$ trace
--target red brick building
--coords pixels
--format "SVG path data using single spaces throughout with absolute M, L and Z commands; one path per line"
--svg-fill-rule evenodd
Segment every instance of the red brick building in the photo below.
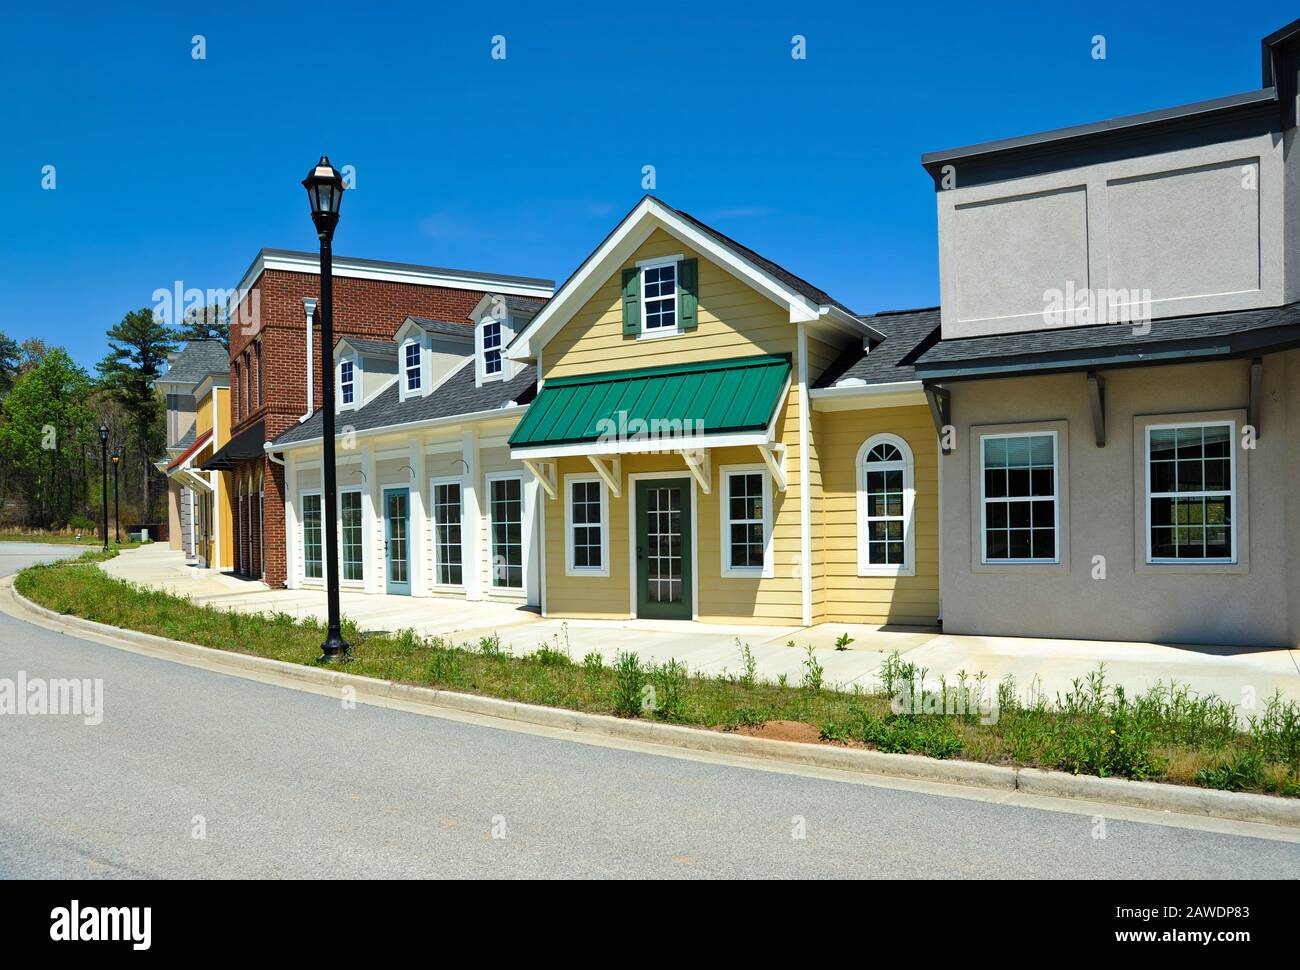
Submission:
M 316 253 L 263 249 L 244 275 L 230 304 L 231 439 L 204 467 L 230 473 L 236 573 L 281 587 L 286 579 L 283 468 L 265 453 L 262 446 L 310 415 L 322 403 L 320 327 L 313 319 L 319 296 L 319 259 Z M 462 325 L 472 334 L 469 314 L 486 293 L 549 299 L 555 286 L 552 280 L 491 274 L 336 256 L 334 260 L 334 336 L 389 340 L 409 315 Z

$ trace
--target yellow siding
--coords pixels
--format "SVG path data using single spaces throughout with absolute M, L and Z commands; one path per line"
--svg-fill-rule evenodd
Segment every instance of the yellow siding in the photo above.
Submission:
M 623 265 L 626 269 L 640 260 L 678 254 L 699 260 L 697 329 L 676 336 L 642 339 L 622 335 L 621 271 L 615 271 L 584 306 L 546 344 L 542 351 L 543 379 L 642 366 L 663 365 L 764 354 L 793 353 L 795 348 L 795 326 L 789 322 L 789 310 L 779 306 L 662 230 L 656 230 Z
M 813 428 L 820 455 L 822 493 L 820 498 L 822 551 L 819 557 L 824 563 L 825 621 L 837 622 L 935 624 L 939 606 L 938 567 L 938 509 L 937 444 L 929 410 L 923 406 L 832 412 L 813 412 Z M 857 575 L 857 452 L 870 436 L 886 431 L 905 439 L 913 453 L 915 489 L 916 575 L 900 577 L 865 577 Z
M 723 577 L 721 554 L 721 466 L 762 464 L 757 448 L 725 448 L 711 452 L 711 495 L 695 489 L 698 602 L 696 608 L 700 621 L 725 623 L 798 624 L 802 622 L 801 582 L 799 568 L 801 539 L 798 484 L 797 388 L 792 388 L 777 420 L 779 436 L 790 444 L 787 466 L 791 487 L 783 494 L 772 485 L 773 576 L 764 578 Z M 623 497 L 609 500 L 609 577 L 565 576 L 567 511 L 564 490 L 565 475 L 589 475 L 594 470 L 587 459 L 566 458 L 558 461 L 559 498 L 545 500 L 545 528 L 547 612 L 550 616 L 577 618 L 627 618 L 632 615 L 629 504 L 632 473 L 673 472 L 689 479 L 690 473 L 680 455 L 627 455 L 622 458 Z

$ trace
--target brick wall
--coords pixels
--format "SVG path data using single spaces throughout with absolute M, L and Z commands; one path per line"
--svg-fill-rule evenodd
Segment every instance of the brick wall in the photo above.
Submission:
M 319 298 L 319 275 L 266 269 L 251 288 L 260 291 L 260 319 L 245 329 L 235 320 L 231 334 L 231 418 L 232 436 L 261 419 L 265 424 L 265 440 L 272 440 L 294 425 L 306 411 L 306 337 L 303 298 Z M 407 316 L 421 316 L 471 325 L 468 316 L 485 292 L 335 276 L 333 324 L 335 341 L 346 336 L 390 340 Z M 286 578 L 284 511 L 284 469 L 268 459 L 262 459 L 265 497 L 264 515 L 265 581 L 274 588 L 282 586 Z M 234 364 L 261 337 L 264 399 L 260 407 L 256 402 L 256 353 L 252 353 L 253 368 L 254 407 L 240 417 L 236 397 L 243 398 L 235 381 Z M 315 381 L 312 409 L 322 406 L 320 329 L 316 326 L 313 339 Z

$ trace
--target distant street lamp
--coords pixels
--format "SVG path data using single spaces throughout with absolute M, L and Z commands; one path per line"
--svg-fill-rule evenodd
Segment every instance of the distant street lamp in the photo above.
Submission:
M 120 444 L 113 451 L 110 456 L 113 468 L 114 521 L 116 540 L 120 546 L 122 540 L 120 530 L 120 511 L 119 472 L 120 465 L 123 455 L 123 449 Z
M 322 425 L 324 496 L 324 532 L 328 622 L 327 637 L 323 645 L 323 662 L 346 658 L 350 647 L 341 636 L 336 524 L 337 516 L 335 436 L 335 387 L 333 361 L 332 315 L 332 236 L 337 225 L 344 184 L 340 174 L 324 154 L 302 182 L 308 193 L 312 217 L 320 243 L 320 303 L 317 309 L 321 326 L 321 386 L 323 390 Z
M 108 456 L 107 443 L 109 430 L 105 423 L 100 425 L 99 434 L 101 444 L 102 478 L 103 528 L 103 552 L 108 554 L 109 550 L 108 491 Z

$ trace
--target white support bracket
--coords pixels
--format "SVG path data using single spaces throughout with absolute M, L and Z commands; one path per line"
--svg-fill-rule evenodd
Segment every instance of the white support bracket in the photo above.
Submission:
M 555 463 L 542 462 L 524 458 L 523 463 L 535 477 L 549 498 L 553 500 L 557 497 Z
M 614 456 L 609 465 L 603 457 L 589 454 L 589 459 L 593 467 L 606 486 L 613 498 L 621 498 L 622 485 L 621 456 Z
M 784 443 L 774 443 L 767 445 L 760 445 L 759 450 L 772 475 L 778 490 L 783 493 L 787 490 L 786 457 L 786 447 Z
M 703 493 L 707 495 L 711 493 L 711 464 L 710 451 L 706 449 L 696 451 L 684 451 L 680 453 L 692 475 Z

